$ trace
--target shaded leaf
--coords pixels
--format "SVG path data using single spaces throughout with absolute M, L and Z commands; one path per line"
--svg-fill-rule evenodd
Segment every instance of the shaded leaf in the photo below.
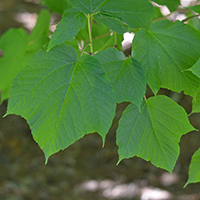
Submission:
M 197 13 L 200 13 L 200 5 L 194 5 L 196 6 L 187 7 Z
M 126 101 L 136 104 L 136 106 L 140 107 L 143 98 L 145 94 L 146 88 L 145 74 L 140 63 L 139 63 L 135 60 L 133 58 L 129 58 L 125 59 L 125 57 L 122 52 L 120 52 L 117 50 L 113 48 L 109 48 L 96 54 L 95 57 L 98 58 L 103 65 L 105 70 L 113 85 L 116 95 L 117 103 L 120 103 Z
M 93 50 L 94 52 L 98 52 L 108 47 L 113 46 L 118 46 L 116 47 L 120 50 L 122 49 L 122 45 L 121 43 L 123 40 L 123 34 L 112 33 L 110 29 L 103 24 L 100 24 L 93 20 L 92 33 L 92 38 Z M 84 41 L 84 46 L 85 46 L 90 42 L 89 40 L 88 25 L 86 24 L 85 28 L 80 31 L 79 32 L 76 36 L 76 40 L 77 38 L 81 44 L 82 41 Z M 90 48 L 89 46 L 84 49 L 84 51 L 90 53 Z
M 200 91 L 199 91 L 196 96 L 197 97 L 193 98 L 192 105 L 192 113 L 196 113 L 200 112 Z
M 102 137 L 104 142 L 107 133 L 112 123 L 115 113 L 116 107 L 114 93 L 109 80 L 105 74 L 103 67 L 97 59 L 91 56 L 86 55 L 81 57 L 77 60 L 77 55 L 75 50 L 70 46 L 64 44 L 54 48 L 48 52 L 43 48 L 38 51 L 31 60 L 23 71 L 15 78 L 9 101 L 7 114 L 15 114 L 20 115 L 26 119 L 30 126 L 34 138 L 44 152 L 47 161 L 48 157 L 54 153 L 66 148 L 80 138 L 89 133 L 98 132 Z
M 119 126 L 117 132 L 117 141 L 119 157 L 119 161 L 125 158 L 129 158 L 135 156 L 141 157 L 147 161 L 151 161 L 155 166 L 165 169 L 172 172 L 179 154 L 180 149 L 178 144 L 182 135 L 190 131 L 194 130 L 188 119 L 187 114 L 183 108 L 177 104 L 172 100 L 165 96 L 159 96 L 155 97 L 152 97 L 143 102 L 141 108 L 141 113 L 139 110 L 134 104 L 130 104 L 125 110 L 119 122 Z
M 155 12 L 153 7 L 149 1 L 147 0 L 123 0 L 125 1 L 117 0 L 108 0 L 99 8 L 100 12 L 99 12 L 96 18 L 100 23 L 103 23 L 111 29 L 118 33 L 126 32 L 129 27 L 133 28 L 131 29 L 143 28 L 143 27 L 147 28 L 150 24 L 155 15 Z
M 151 88 L 154 93 L 157 93 L 160 87 L 166 88 L 178 92 L 184 90 L 185 93 L 190 95 L 195 96 L 199 89 L 199 79 L 189 71 L 185 71 L 188 69 L 197 61 L 200 55 L 200 32 L 185 24 L 179 21 L 173 23 L 167 20 L 156 22 L 150 26 L 149 30 L 143 29 L 137 32 L 134 38 L 133 43 L 133 49 L 132 56 L 137 60 L 142 63 L 146 73 L 147 81 Z
M 63 14 L 64 11 L 72 7 L 68 0 L 55 0 L 57 1 L 53 0 L 43 0 L 39 3 L 44 4 L 52 11 L 60 14 Z
M 62 19 L 57 26 L 57 27 L 51 38 L 48 48 L 48 51 L 53 47 L 61 44 L 68 40 L 71 41 L 76 35 L 80 30 L 80 29 L 85 27 L 86 22 L 87 18 L 84 13 L 79 10 L 75 8 L 72 8 L 65 11 L 62 17 Z
M 180 0 L 152 0 L 155 2 L 160 5 L 166 5 L 169 9 L 171 12 L 175 11 L 180 4 L 181 6 Z
M 200 182 L 200 149 L 198 149 L 194 154 L 192 157 L 192 158 L 189 169 L 189 177 L 185 185 L 184 186 L 185 188 L 188 184 L 193 183 L 195 183 Z
M 200 78 L 200 57 L 195 64 L 190 68 L 187 70 L 190 71 L 199 78 Z
M 98 10 L 103 4 L 106 0 L 69 0 L 72 5 L 76 8 L 78 8 L 86 14 L 92 14 Z

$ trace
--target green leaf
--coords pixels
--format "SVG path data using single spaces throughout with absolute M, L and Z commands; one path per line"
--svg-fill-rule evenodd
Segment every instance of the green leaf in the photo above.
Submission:
M 28 36 L 24 30 L 22 29 L 11 29 L 5 33 L 1 38 L 0 43 L 0 47 L 4 52 L 4 56 L 0 58 L 0 71 L 1 69 L 0 78 L 1 101 L 0 103 L 1 103 L 10 96 L 9 95 L 11 89 L 11 85 L 14 78 L 17 74 L 20 71 L 24 68 L 25 64 L 29 61 L 30 57 L 25 57 L 27 44 L 28 42 Z
M 25 66 L 39 48 L 48 41 L 49 26 L 50 16 L 49 12 L 43 10 L 39 15 L 36 25 L 33 30 L 29 37 L 26 32 L 22 29 L 11 29 L 4 34 L 1 38 L 0 43 L 0 48 L 4 51 L 4 56 L 0 58 L 0 85 L 1 95 L 0 104 L 9 97 L 13 79 Z M 37 32 L 39 29 L 39 33 Z
M 13 87 L 9 101 L 7 114 L 15 114 L 20 115 L 25 118 L 30 126 L 34 138 L 44 152 L 47 161 L 48 157 L 59 150 L 64 149 L 86 134 L 90 133 L 97 132 L 102 136 L 104 144 L 106 135 L 112 123 L 115 113 L 116 103 L 114 93 L 111 84 L 104 71 L 103 67 L 97 59 L 91 56 L 87 55 L 80 57 L 77 61 L 77 55 L 75 50 L 70 46 L 63 44 L 54 48 L 48 52 L 43 48 L 38 51 L 31 60 L 26 67 L 15 79 L 13 83 Z
M 60 14 L 63 14 L 64 11 L 72 7 L 68 0 L 55 0 L 57 1 L 53 0 L 43 0 L 39 3 L 44 4 L 52 11 Z
M 171 12 L 175 11 L 180 4 L 181 6 L 180 0 L 152 0 L 155 2 L 160 5 L 166 5 L 169 9 Z
M 120 72 L 120 70 L 123 64 L 125 59 L 125 55 L 123 54 L 124 53 L 113 48 L 109 48 L 94 55 L 95 58 L 99 59 L 99 60 L 103 65 L 107 75 L 111 81 L 113 83 Z
M 32 51 L 36 52 L 39 48 L 49 41 L 49 30 L 50 14 L 47 10 L 42 10 L 38 16 L 37 22 L 31 33 L 29 38 L 28 39 L 29 44 L 28 51 Z
M 192 15 L 193 17 L 194 15 L 193 11 L 189 11 L 187 14 L 187 18 L 189 18 L 190 18 L 189 21 L 188 19 L 187 24 L 191 26 L 199 31 L 200 31 L 200 19 L 198 17 L 194 17 L 193 19 Z M 190 17 L 192 17 L 191 19 Z
M 128 25 L 116 16 L 114 14 L 107 12 L 101 11 L 103 12 L 98 13 L 95 17 L 94 15 L 96 21 L 99 23 L 102 23 L 108 27 L 112 30 L 119 34 L 126 33 L 124 32 L 129 32 L 131 29 Z
M 135 60 L 133 58 L 129 58 L 125 59 L 125 57 L 122 52 L 120 52 L 117 50 L 113 48 L 109 48 L 96 54 L 95 57 L 98 58 L 103 65 L 105 70 L 113 85 L 116 95 L 117 103 L 120 103 L 125 101 L 134 103 L 136 106 L 140 107 L 143 98 L 145 94 L 146 88 L 145 74 L 140 63 L 139 63 Z
M 197 97 L 193 98 L 192 105 L 192 113 L 199 113 L 200 111 L 200 91 L 199 91 L 196 96 Z
M 200 57 L 195 64 L 190 68 L 188 70 L 190 71 L 199 78 L 200 78 Z
M 80 9 L 82 11 L 86 14 L 92 14 L 97 11 L 106 0 L 69 0 L 73 7 L 74 6 L 76 8 Z
M 172 172 L 179 154 L 180 149 L 178 144 L 182 135 L 190 131 L 195 130 L 189 122 L 187 115 L 184 109 L 169 98 L 165 96 L 159 96 L 155 97 L 152 97 L 143 102 L 140 113 L 139 110 L 134 104 L 130 104 L 125 110 L 119 122 L 119 126 L 117 132 L 117 141 L 119 157 L 119 161 L 125 158 L 129 158 L 135 156 L 141 157 L 147 161 L 151 161 L 155 166 L 168 170 L 170 172 Z
M 76 35 L 80 30 L 82 27 L 83 29 L 86 23 L 87 19 L 87 18 L 84 13 L 79 10 L 75 8 L 72 8 L 65 11 L 62 17 L 62 19 L 57 26 L 57 27 L 51 38 L 48 48 L 48 51 L 55 46 L 63 43 L 68 40 L 71 41 Z
M 118 0 L 107 0 L 99 9 L 98 17 L 94 18 L 98 20 L 98 22 L 103 23 L 111 29 L 118 33 L 121 33 L 126 31 L 129 25 L 132 29 L 143 28 L 147 28 L 150 24 L 155 15 L 155 12 L 153 7 L 149 1 L 147 0 L 122 0 L 124 1 Z
M 185 70 L 190 68 L 198 60 L 200 53 L 200 32 L 185 24 L 179 21 L 173 23 L 167 20 L 156 22 L 150 26 L 149 30 L 143 29 L 137 32 L 134 38 L 133 43 L 133 50 L 132 54 L 135 59 L 142 63 L 146 73 L 147 81 L 153 92 L 157 93 L 160 87 L 166 88 L 178 92 L 184 90 L 185 93 L 192 96 L 195 96 L 199 89 L 199 79 L 189 71 Z
M 192 157 L 192 158 L 189 169 L 189 177 L 185 185 L 184 186 L 185 188 L 188 184 L 193 183 L 195 183 L 200 182 L 200 149 L 198 149 L 194 154 Z
M 119 34 L 111 32 L 111 30 L 103 24 L 100 24 L 95 21 L 93 21 L 92 32 L 92 43 L 94 52 L 98 52 L 108 47 L 115 46 L 120 50 L 122 49 L 123 34 Z M 86 24 L 85 28 L 83 29 L 77 34 L 76 39 L 78 39 L 80 43 L 83 41 L 84 41 L 84 46 L 88 45 L 89 41 L 88 25 Z M 90 53 L 90 48 L 89 46 L 84 49 L 84 51 Z
M 196 6 L 186 7 L 192 10 L 197 13 L 200 13 L 200 5 L 194 5 Z

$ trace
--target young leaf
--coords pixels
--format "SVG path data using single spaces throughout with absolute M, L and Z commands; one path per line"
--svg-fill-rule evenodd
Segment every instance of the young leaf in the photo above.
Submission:
M 155 15 L 155 12 L 153 7 L 149 1 L 147 0 L 122 0 L 124 1 L 118 0 L 107 0 L 99 9 L 99 11 L 98 16 L 94 19 L 96 19 L 101 23 L 103 23 L 111 29 L 118 33 L 120 33 L 125 32 L 129 25 L 132 29 L 143 28 L 147 28 L 150 24 Z
M 4 51 L 4 56 L 0 58 L 0 86 L 1 94 L 0 104 L 9 97 L 10 92 L 13 79 L 25 66 L 35 53 L 42 45 L 48 41 L 49 26 L 50 16 L 49 12 L 43 10 L 39 15 L 36 25 L 33 30 L 29 37 L 26 32 L 22 29 L 11 29 L 2 36 L 0 40 L 0 48 Z M 38 29 L 41 33 L 36 33 Z
M 159 96 L 155 97 L 152 97 L 143 102 L 140 113 L 139 110 L 134 104 L 130 104 L 125 110 L 119 122 L 119 126 L 117 132 L 117 141 L 119 157 L 119 161 L 125 158 L 129 158 L 135 156 L 140 157 L 148 161 L 150 160 L 155 166 L 165 169 L 172 172 L 179 154 L 179 149 L 180 149 L 178 144 L 182 135 L 190 131 L 195 130 L 189 122 L 187 115 L 184 109 L 169 98 L 165 96 Z
M 163 21 L 155 22 L 150 26 L 149 30 L 143 29 L 137 32 L 134 38 L 133 43 L 133 50 L 132 54 L 135 59 L 142 63 L 146 73 L 147 81 L 151 88 L 154 93 L 157 93 L 160 87 L 167 88 L 174 91 L 179 92 L 184 90 L 187 95 L 195 96 L 199 89 L 199 79 L 189 71 L 185 71 L 188 69 L 198 60 L 200 53 L 200 32 L 185 24 L 179 21 L 173 23 L 167 20 Z
M 192 157 L 192 158 L 189 169 L 189 177 L 185 185 L 184 186 L 185 188 L 188 184 L 193 183 L 195 183 L 200 182 L 200 149 L 198 149 L 194 154 Z
M 91 56 L 87 55 L 80 57 L 77 61 L 77 55 L 75 50 L 70 46 L 63 44 L 60 46 L 54 47 L 51 51 L 47 52 L 44 48 L 40 49 L 34 56 L 23 71 L 16 77 L 13 83 L 14 86 L 11 92 L 11 96 L 9 100 L 7 114 L 15 114 L 20 115 L 26 119 L 30 126 L 34 138 L 44 152 L 47 161 L 48 157 L 54 153 L 66 148 L 80 138 L 89 133 L 98 132 L 102 137 L 104 142 L 107 133 L 111 125 L 115 114 L 116 102 L 113 89 L 109 80 L 105 74 L 103 67 L 97 59 Z
M 103 65 L 105 70 L 113 85 L 116 95 L 117 103 L 120 103 L 126 101 L 134 103 L 136 106 L 140 107 L 143 98 L 145 94 L 146 88 L 145 74 L 140 63 L 139 63 L 135 60 L 133 58 L 129 58 L 125 59 L 124 55 L 121 55 L 122 52 L 120 52 L 117 50 L 113 48 L 109 48 L 96 54 L 95 57 L 98 58 Z
M 57 26 L 57 27 L 51 38 L 48 48 L 48 51 L 55 46 L 63 43 L 68 40 L 72 40 L 80 30 L 82 28 L 85 26 L 87 18 L 84 13 L 79 10 L 75 8 L 72 8 L 65 11 L 62 17 L 62 19 Z
M 171 12 L 175 11 L 180 4 L 181 4 L 180 1 L 181 0 L 152 0 L 155 2 L 160 5 L 166 5 L 169 9 Z

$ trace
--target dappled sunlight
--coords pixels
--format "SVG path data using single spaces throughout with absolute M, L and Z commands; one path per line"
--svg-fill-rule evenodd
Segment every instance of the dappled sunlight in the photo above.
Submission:
M 143 180 L 133 181 L 135 182 L 129 183 L 123 183 L 119 180 L 114 181 L 112 180 L 104 180 L 100 181 L 94 180 L 88 180 L 90 181 L 86 181 L 80 185 L 80 190 L 85 191 L 93 192 L 100 191 L 102 196 L 109 199 L 124 199 L 124 198 L 128 199 L 139 198 L 142 200 L 148 200 L 152 199 L 157 200 L 171 199 L 172 196 L 170 192 L 153 187 L 147 186 L 147 181 Z
M 27 29 L 32 30 L 34 27 L 36 23 L 38 15 L 35 13 L 23 12 L 25 13 L 17 13 L 16 15 L 16 19 L 15 17 L 16 21 L 17 21 L 23 24 Z

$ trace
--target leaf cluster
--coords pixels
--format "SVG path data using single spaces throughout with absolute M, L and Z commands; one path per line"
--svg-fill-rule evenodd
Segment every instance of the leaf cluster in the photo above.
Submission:
M 192 113 L 200 111 L 200 28 L 197 16 L 200 11 L 200 6 L 196 5 L 186 8 L 182 8 L 179 0 L 153 0 L 153 3 L 148 0 L 64 0 L 57 1 L 51 0 L 40 1 L 53 11 L 62 14 L 62 19 L 58 24 L 49 42 L 48 36 L 49 22 L 50 15 L 46 10 L 42 11 L 32 33 L 29 37 L 23 29 L 12 29 L 2 36 L 0 43 L 0 47 L 4 52 L 4 56 L 0 60 L 1 73 L 0 78 L 1 102 L 9 97 L 7 115 L 12 114 L 20 115 L 26 119 L 31 128 L 33 137 L 43 151 L 47 162 L 49 156 L 68 147 L 86 134 L 97 132 L 102 138 L 104 145 L 106 136 L 110 128 L 115 115 L 116 105 L 123 102 L 129 102 L 119 122 L 116 138 L 116 142 L 118 146 L 119 162 L 123 159 L 138 156 L 158 167 L 165 169 L 172 173 L 180 152 L 179 143 L 181 136 L 196 129 L 190 124 L 186 111 L 169 97 L 157 94 L 161 87 L 178 93 L 182 91 L 193 98 L 193 104 Z M 194 13 L 182 22 L 178 21 L 173 22 L 169 20 L 159 12 L 159 5 L 166 5 L 171 13 L 181 8 L 187 14 Z M 191 162 L 187 184 L 200 181 L 200 149 L 195 152 Z M 122 51 L 123 32 L 131 32 L 135 34 L 132 45 L 132 54 L 126 58 Z M 146 84 L 150 87 L 155 97 L 146 98 Z

